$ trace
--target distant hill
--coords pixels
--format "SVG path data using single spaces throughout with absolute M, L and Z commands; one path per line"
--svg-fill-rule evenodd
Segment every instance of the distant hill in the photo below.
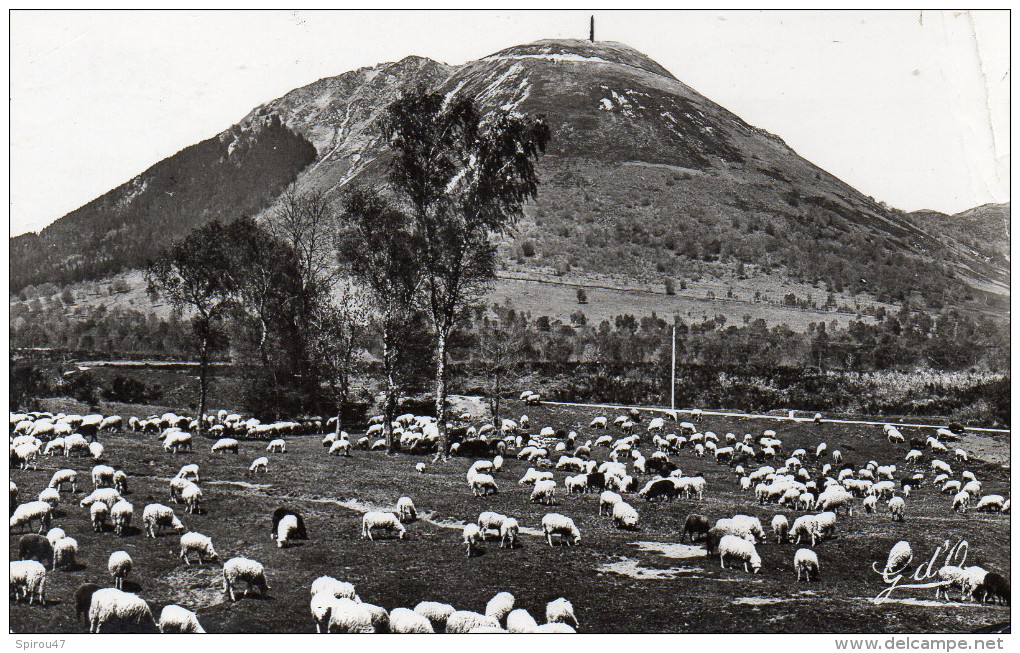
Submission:
M 998 204 L 989 203 L 952 215 L 930 210 L 915 211 L 907 215 L 917 224 L 923 227 L 937 229 L 940 236 L 961 242 L 991 257 L 997 257 L 1008 266 L 1010 238 L 1010 202 Z
M 863 293 L 884 302 L 918 298 L 937 306 L 988 303 L 987 297 L 1008 297 L 1008 262 L 975 243 L 964 222 L 986 223 L 992 218 L 960 218 L 960 229 L 888 208 L 797 155 L 779 137 L 755 127 L 690 88 L 644 54 L 620 43 L 552 40 L 513 47 L 457 67 L 414 56 L 320 80 L 257 108 L 225 132 L 163 161 L 131 181 L 34 234 L 11 239 L 11 290 L 46 281 L 63 282 L 94 278 L 141 265 L 163 245 L 214 216 L 226 219 L 265 210 L 288 184 L 338 194 L 351 183 L 381 183 L 388 155 L 375 122 L 382 110 L 405 89 L 423 85 L 445 93 L 470 95 L 485 109 L 500 107 L 545 116 L 554 134 L 549 152 L 539 162 L 542 186 L 515 235 L 501 244 L 509 271 L 610 275 L 648 282 L 672 278 L 725 278 L 739 287 L 741 280 L 769 275 L 841 293 Z

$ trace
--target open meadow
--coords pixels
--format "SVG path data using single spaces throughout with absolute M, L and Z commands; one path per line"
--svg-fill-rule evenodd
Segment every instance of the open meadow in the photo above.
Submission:
M 820 580 L 799 584 L 793 565 L 794 551 L 807 544 L 777 543 L 768 526 L 777 512 L 792 520 L 803 513 L 788 506 L 760 505 L 729 466 L 695 454 L 690 447 L 668 456 L 688 477 L 701 472 L 708 484 L 703 498 L 650 503 L 633 493 L 624 496 L 641 514 L 638 530 L 616 529 L 610 516 L 599 516 L 599 493 L 569 496 L 564 491 L 565 472 L 554 471 L 557 486 L 553 507 L 528 502 L 531 486 L 517 483 L 530 465 L 508 450 L 505 465 L 495 473 L 499 494 L 473 497 L 464 476 L 473 459 L 459 456 L 433 464 L 430 457 L 354 449 L 350 458 L 328 456 L 319 436 L 288 436 L 286 453 L 265 453 L 266 442 L 241 440 L 239 454 L 210 454 L 211 441 L 196 438 L 193 453 L 166 454 L 156 436 L 123 432 L 102 436 L 104 462 L 129 474 L 127 500 L 134 505 L 134 526 L 121 538 L 111 530 L 95 533 L 80 499 L 91 490 L 89 458 L 39 457 L 39 470 L 11 470 L 22 502 L 34 499 L 57 469 L 78 469 L 78 494 L 63 493 L 53 523 L 79 542 L 77 565 L 48 572 L 45 607 L 10 602 L 11 630 L 20 633 L 70 633 L 87 631 L 87 623 L 75 621 L 73 591 L 85 581 L 112 586 L 106 563 L 112 551 L 126 550 L 135 562 L 124 588 L 147 600 L 156 616 L 165 604 L 176 603 L 196 612 L 207 632 L 316 632 L 309 610 L 310 584 L 324 574 L 353 583 L 362 600 L 391 610 L 431 599 L 481 613 L 496 592 L 511 591 L 517 603 L 543 623 L 546 603 L 561 596 L 572 601 L 581 632 L 782 632 L 957 633 L 1009 620 L 1009 607 L 965 601 L 955 589 L 951 601 L 934 601 L 935 589 L 900 589 L 881 605 L 871 601 L 887 586 L 871 564 L 882 567 L 893 544 L 908 539 L 915 555 L 908 572 L 929 561 L 943 542 L 967 541 L 967 563 L 1010 577 L 1010 515 L 952 511 L 952 499 L 932 484 L 931 451 L 909 466 L 904 460 L 911 438 L 934 435 L 930 430 L 903 428 L 908 443 L 890 444 L 879 427 L 705 416 L 698 430 L 757 435 L 774 428 L 786 454 L 802 446 L 810 451 L 803 461 L 814 477 L 831 457 L 812 455 L 820 441 L 860 469 L 870 461 L 897 465 L 896 480 L 920 470 L 926 481 L 906 498 L 905 521 L 893 521 L 883 500 L 875 514 L 867 514 L 856 499 L 852 517 L 840 514 L 834 536 L 812 547 L 819 557 Z M 679 539 L 685 518 L 693 512 L 714 520 L 740 513 L 760 517 L 770 538 L 756 547 L 762 558 L 761 573 L 752 575 L 734 563 L 721 570 L 718 556 L 706 557 L 701 544 Z M 187 566 L 179 557 L 179 535 L 167 531 L 153 540 L 140 531 L 142 508 L 151 502 L 172 505 L 188 530 L 211 536 L 221 561 Z M 614 414 L 596 409 L 511 403 L 512 415 L 529 414 L 533 435 L 544 426 L 577 431 L 579 444 L 603 434 L 622 435 L 612 424 Z M 971 450 L 967 433 L 940 457 L 953 467 L 953 478 L 970 469 L 983 484 L 983 494 L 1009 495 L 1008 436 L 979 438 L 984 458 L 958 463 L 951 449 Z M 462 541 L 462 526 L 488 509 L 516 517 L 521 525 L 520 546 L 511 550 L 490 539 L 469 559 Z M 361 515 L 367 509 L 392 510 L 400 496 L 411 496 L 420 514 L 403 539 L 362 540 Z M 232 603 L 222 593 L 221 563 L 236 555 L 263 563 L 270 587 L 267 597 L 249 596 Z M 198 463 L 204 500 L 201 513 L 191 514 L 169 500 L 168 482 L 186 463 Z M 272 511 L 281 505 L 299 510 L 311 539 L 280 549 L 270 534 Z M 541 518 L 548 511 L 571 516 L 581 531 L 581 546 L 549 546 L 541 535 Z M 645 456 L 653 452 L 647 414 L 636 430 Z M 248 474 L 249 463 L 259 456 L 269 456 L 268 473 Z M 609 431 L 588 428 L 596 414 L 609 417 Z M 610 458 L 610 448 L 594 447 L 590 458 L 600 462 Z M 23 530 L 8 535 L 13 560 Z M 748 472 L 762 464 L 782 465 L 785 455 L 770 463 L 749 462 Z M 641 488 L 652 476 L 637 474 L 626 459 Z M 943 549 L 932 568 L 946 564 Z M 666 432 L 677 431 L 677 423 L 666 421 Z

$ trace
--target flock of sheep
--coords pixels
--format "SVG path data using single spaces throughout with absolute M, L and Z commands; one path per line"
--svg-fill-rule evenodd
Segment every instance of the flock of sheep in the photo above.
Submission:
M 450 454 L 476 457 L 466 474 L 467 490 L 480 499 L 498 494 L 505 456 L 514 456 L 530 465 L 516 485 L 531 485 L 530 504 L 553 505 L 562 494 L 583 498 L 598 495 L 598 515 L 607 514 L 618 529 L 639 529 L 642 512 L 679 497 L 692 501 L 703 500 L 711 488 L 702 473 L 685 474 L 680 467 L 685 457 L 710 458 L 730 469 L 749 502 L 779 510 L 769 524 L 775 543 L 802 545 L 791 555 L 797 581 L 820 581 L 822 573 L 817 546 L 834 535 L 841 521 L 851 519 L 858 500 L 863 511 L 875 512 L 883 502 L 892 520 L 907 519 L 910 494 L 932 486 L 947 497 L 947 509 L 1010 513 L 1010 498 L 983 492 L 983 483 L 974 472 L 951 465 L 967 466 L 968 452 L 945 445 L 957 437 L 944 428 L 925 439 L 907 440 L 896 427 L 885 425 L 882 437 L 908 450 L 901 459 L 855 465 L 822 442 L 810 451 L 800 448 L 789 451 L 775 431 L 721 437 L 697 427 L 702 415 L 695 409 L 690 422 L 680 422 L 676 414 L 653 417 L 644 425 L 637 410 L 619 416 L 611 424 L 603 415 L 589 422 L 592 439 L 546 426 L 532 435 L 528 417 L 463 429 Z M 390 610 L 361 601 L 351 584 L 324 575 L 311 584 L 311 616 L 319 632 L 573 632 L 579 627 L 571 603 L 563 597 L 546 605 L 546 624 L 539 625 L 506 591 L 496 594 L 481 614 L 430 601 Z M 82 456 L 92 458 L 91 491 L 78 502 L 96 533 L 109 530 L 122 537 L 131 527 L 135 508 L 127 499 L 128 474 L 102 462 L 108 457 L 99 436 L 126 427 L 120 416 L 11 413 L 11 468 L 37 471 L 40 456 Z M 78 472 L 65 468 L 54 472 L 46 489 L 20 504 L 18 487 L 10 481 L 11 531 L 30 530 L 18 541 L 18 559 L 9 563 L 13 599 L 44 604 L 47 571 L 73 565 L 79 543 L 52 523 L 57 506 L 78 491 Z M 181 605 L 165 605 L 156 621 L 147 602 L 123 588 L 134 563 L 126 551 L 115 550 L 107 561 L 113 588 L 85 583 L 74 594 L 76 617 L 88 616 L 89 632 L 99 632 L 109 623 L 158 626 L 161 632 L 204 632 L 195 613 Z M 756 548 L 771 540 L 759 518 L 740 514 L 714 519 L 694 512 L 687 516 L 679 540 L 699 541 L 708 555 L 718 555 L 721 568 L 734 564 L 748 573 L 760 573 L 763 561 Z M 239 453 L 239 438 L 267 440 L 266 454 L 286 453 L 286 436 L 322 431 L 322 420 L 265 424 L 224 411 L 205 418 L 212 454 Z M 146 537 L 158 538 L 165 529 L 180 535 L 179 557 L 186 566 L 220 560 L 210 537 L 187 529 L 171 505 L 151 502 L 142 509 L 141 528 Z M 958 588 L 961 600 L 1009 601 L 1009 584 L 1001 574 L 978 567 L 941 567 L 936 599 Z M 490 538 L 498 538 L 500 548 L 517 546 L 522 528 L 518 517 L 487 510 L 463 525 L 462 542 L 470 559 Z M 144 419 L 128 418 L 126 430 L 157 436 L 168 455 L 193 450 L 196 421 L 169 413 Z M 369 509 L 362 517 L 362 537 L 371 541 L 386 531 L 400 540 L 419 515 L 412 498 L 403 496 L 393 512 Z M 238 555 L 223 562 L 222 591 L 233 602 L 239 589 L 269 591 L 265 569 L 259 562 Z M 197 464 L 190 463 L 168 481 L 168 501 L 187 514 L 201 512 L 204 498 Z M 405 451 L 428 452 L 439 435 L 433 418 L 408 414 L 396 418 L 393 428 Z M 536 528 L 549 546 L 580 546 L 583 537 L 573 518 L 559 512 L 546 512 Z M 382 418 L 374 417 L 365 435 L 352 442 L 347 432 L 332 432 L 321 441 L 330 456 L 351 456 L 355 449 L 381 449 Z M 280 548 L 309 537 L 301 513 L 282 507 L 272 515 L 272 536 Z M 889 575 L 906 568 L 913 556 L 909 541 L 894 546 L 881 573 Z M 258 457 L 247 467 L 249 474 L 269 473 L 270 455 Z M 439 456 L 414 464 L 420 474 L 439 463 Z M 525 403 L 536 403 L 539 396 L 526 392 Z M 803 511 L 790 522 L 784 511 Z M 606 460 L 595 456 L 602 448 L 610 450 Z M 566 473 L 561 486 L 554 473 Z

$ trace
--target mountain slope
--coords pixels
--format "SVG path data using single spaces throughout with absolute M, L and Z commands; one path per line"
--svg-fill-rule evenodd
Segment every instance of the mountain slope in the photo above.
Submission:
M 539 162 L 542 184 L 537 201 L 530 204 L 515 236 L 500 245 L 510 268 L 562 273 L 571 270 L 641 279 L 714 276 L 738 283 L 747 276 L 781 275 L 799 283 L 822 283 L 831 291 L 865 292 L 885 302 L 920 297 L 935 305 L 966 303 L 977 292 L 1008 294 L 1008 272 L 1001 262 L 965 242 L 961 233 L 951 233 L 884 206 L 795 154 L 779 137 L 752 126 L 690 88 L 642 53 L 620 43 L 553 40 L 512 47 L 461 66 L 450 66 L 417 56 L 320 80 L 259 107 L 212 141 L 224 144 L 252 137 L 256 146 L 264 139 L 257 126 L 277 119 L 283 131 L 316 150 L 310 157 L 292 156 L 282 165 L 272 155 L 236 162 L 237 172 L 269 163 L 287 172 L 256 183 L 258 200 L 244 203 L 249 212 L 264 208 L 291 178 L 299 189 L 321 189 L 337 195 L 348 183 L 382 183 L 388 156 L 375 122 L 381 111 L 404 90 L 419 86 L 471 96 L 486 110 L 500 107 L 546 116 L 554 136 L 548 153 Z M 199 217 L 161 221 L 160 238 L 183 234 L 203 219 L 239 213 L 226 204 L 219 188 L 205 188 L 204 206 L 197 191 L 184 207 L 171 197 L 166 215 Z M 47 228 L 38 238 L 77 233 L 93 242 L 92 257 L 115 261 L 121 252 L 90 235 L 110 233 L 97 212 L 84 207 Z M 130 185 L 116 190 L 101 206 L 119 203 L 116 213 L 127 231 L 153 222 L 151 205 L 132 195 Z M 61 280 L 62 262 L 53 273 L 38 265 L 31 275 L 12 274 L 11 289 L 42 280 Z M 84 251 L 68 245 L 49 249 L 58 261 L 76 260 Z M 73 268 L 87 275 L 104 274 L 112 264 Z M 166 174 L 155 167 L 141 176 L 151 185 Z M 25 251 L 40 250 L 12 245 L 12 271 Z M 209 161 L 225 160 L 222 152 L 213 152 Z M 217 179 L 210 187 L 231 181 Z

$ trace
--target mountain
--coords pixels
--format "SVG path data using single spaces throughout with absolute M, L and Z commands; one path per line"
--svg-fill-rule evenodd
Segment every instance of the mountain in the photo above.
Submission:
M 917 225 L 930 229 L 946 238 L 964 243 L 990 257 L 998 257 L 1008 268 L 1010 237 L 1010 203 L 986 204 L 952 215 L 930 210 L 913 211 L 908 215 Z
M 415 56 L 317 81 L 257 108 L 218 136 L 173 156 L 37 234 L 12 239 L 11 291 L 30 283 L 88 278 L 139 265 L 172 238 L 215 216 L 225 219 L 266 209 L 287 184 L 337 194 L 350 183 L 380 183 L 384 179 L 388 154 L 375 123 L 382 110 L 404 90 L 419 86 L 475 98 L 484 111 L 499 107 L 546 116 L 554 139 L 539 163 L 542 186 L 513 237 L 500 244 L 510 270 L 618 276 L 642 281 L 710 276 L 734 280 L 773 274 L 803 284 L 821 283 L 830 292 L 867 293 L 883 302 L 920 298 L 934 306 L 965 303 L 989 295 L 1008 296 L 1008 266 L 968 243 L 964 219 L 955 231 L 888 208 L 797 155 L 781 138 L 751 125 L 688 86 L 644 54 L 620 43 L 550 40 L 509 48 L 457 67 Z

